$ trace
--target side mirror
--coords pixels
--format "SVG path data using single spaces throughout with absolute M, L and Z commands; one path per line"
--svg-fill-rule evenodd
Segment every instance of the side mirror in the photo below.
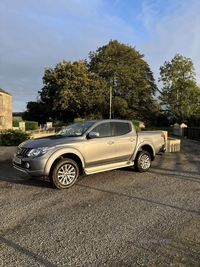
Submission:
M 99 137 L 99 132 L 90 132 L 88 136 L 89 136 L 90 139 L 97 138 Z

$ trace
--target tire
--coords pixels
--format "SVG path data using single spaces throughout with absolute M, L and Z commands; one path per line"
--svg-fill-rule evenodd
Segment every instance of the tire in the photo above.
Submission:
M 147 172 L 151 166 L 151 157 L 149 152 L 147 151 L 142 151 L 138 152 L 135 162 L 135 170 L 141 172 Z
M 76 162 L 70 159 L 64 158 L 66 159 L 62 159 L 56 163 L 51 172 L 50 177 L 49 177 L 52 184 L 52 185 L 58 189 L 66 189 L 70 187 L 75 183 L 79 176 L 79 168 Z

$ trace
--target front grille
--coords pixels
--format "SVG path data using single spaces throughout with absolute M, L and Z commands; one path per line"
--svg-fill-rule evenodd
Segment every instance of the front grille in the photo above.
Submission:
M 17 148 L 16 154 L 18 155 L 16 156 L 23 157 L 27 156 L 28 152 L 32 149 L 28 148 Z

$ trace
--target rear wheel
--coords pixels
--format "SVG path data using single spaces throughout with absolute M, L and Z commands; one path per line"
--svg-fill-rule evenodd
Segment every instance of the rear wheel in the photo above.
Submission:
M 59 189 L 66 189 L 70 187 L 75 183 L 78 178 L 79 174 L 79 168 L 76 162 L 70 159 L 62 159 L 56 163 L 51 172 L 50 176 L 50 180 L 53 185 L 54 186 Z
M 141 151 L 139 152 L 138 153 L 135 161 L 135 165 L 134 165 L 136 170 L 140 172 L 144 172 L 148 171 L 151 166 L 151 157 L 149 152 L 147 151 Z

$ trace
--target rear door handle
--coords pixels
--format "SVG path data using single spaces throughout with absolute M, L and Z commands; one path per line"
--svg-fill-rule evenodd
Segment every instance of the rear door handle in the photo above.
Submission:
M 134 138 L 130 138 L 129 141 L 133 142 L 135 139 Z

